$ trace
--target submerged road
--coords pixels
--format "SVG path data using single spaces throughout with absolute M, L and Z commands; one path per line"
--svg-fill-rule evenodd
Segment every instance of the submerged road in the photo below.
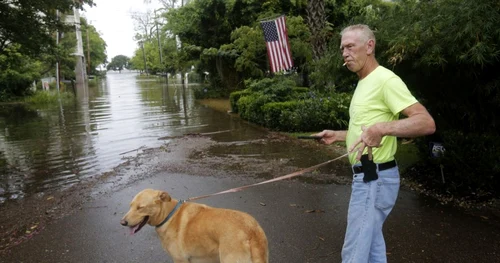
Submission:
M 0 256 L 0 262 L 173 262 L 163 250 L 153 227 L 147 226 L 134 235 L 130 235 L 128 228 L 120 226 L 120 219 L 128 209 L 129 202 L 136 193 L 145 188 L 164 189 L 175 198 L 182 199 L 223 190 L 260 181 L 256 179 L 204 177 L 182 174 L 161 172 L 153 176 L 116 191 L 112 191 L 86 204 L 77 212 L 51 223 L 40 233 L 30 240 L 12 248 L 9 252 Z M 330 184 L 315 185 L 292 180 L 288 180 L 250 188 L 242 192 L 227 194 L 203 199 L 198 202 L 218 207 L 236 209 L 250 213 L 260 222 L 268 237 L 270 250 L 270 262 L 282 263 L 325 262 L 340 262 L 340 253 L 345 231 L 347 208 L 350 186 Z M 402 189 L 397 204 L 387 221 L 384 230 L 386 239 L 389 262 L 499 262 L 500 244 L 500 232 L 498 226 L 484 219 L 468 216 L 434 205 L 427 205 L 426 200 L 411 192 Z

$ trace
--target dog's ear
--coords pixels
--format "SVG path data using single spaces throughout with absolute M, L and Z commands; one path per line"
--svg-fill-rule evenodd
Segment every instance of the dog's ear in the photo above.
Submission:
M 171 196 L 166 192 L 160 192 L 159 199 L 164 202 L 166 201 L 168 201 L 166 202 L 171 201 Z

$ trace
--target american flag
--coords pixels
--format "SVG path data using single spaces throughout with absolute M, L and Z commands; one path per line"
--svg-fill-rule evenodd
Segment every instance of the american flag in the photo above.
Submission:
M 293 67 L 293 62 L 291 56 L 290 46 L 289 44 L 286 26 L 285 16 L 281 16 L 273 20 L 265 21 L 260 22 L 264 32 L 269 62 L 271 69 L 273 73 L 278 72 L 289 69 Z

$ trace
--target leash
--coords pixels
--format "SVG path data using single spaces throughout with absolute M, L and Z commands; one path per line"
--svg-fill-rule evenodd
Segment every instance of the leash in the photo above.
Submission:
M 318 168 L 327 164 L 338 160 L 344 157 L 348 156 L 349 152 L 345 154 L 340 156 L 334 159 L 316 165 L 296 172 L 275 178 L 257 183 L 239 187 L 234 188 L 219 192 L 211 194 L 194 197 L 189 198 L 184 201 L 192 201 L 201 199 L 213 196 L 229 193 L 238 192 L 247 188 L 253 187 L 254 186 L 261 185 L 286 179 L 287 179 L 304 174 L 304 173 L 312 171 Z

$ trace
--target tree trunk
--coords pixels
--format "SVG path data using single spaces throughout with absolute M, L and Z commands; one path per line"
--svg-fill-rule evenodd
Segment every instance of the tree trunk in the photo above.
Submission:
M 220 78 L 222 86 L 226 90 L 228 94 L 234 91 L 241 89 L 243 82 L 239 74 L 233 66 L 230 66 L 235 63 L 230 63 L 226 62 L 224 58 L 220 57 L 216 57 L 216 64 L 217 72 Z
M 326 18 L 324 4 L 324 0 L 309 0 L 307 6 L 307 23 L 309 28 L 311 32 L 311 43 L 313 51 L 314 59 L 316 60 L 322 57 L 322 56 L 326 50 L 326 34 L 325 30 L 326 24 Z

